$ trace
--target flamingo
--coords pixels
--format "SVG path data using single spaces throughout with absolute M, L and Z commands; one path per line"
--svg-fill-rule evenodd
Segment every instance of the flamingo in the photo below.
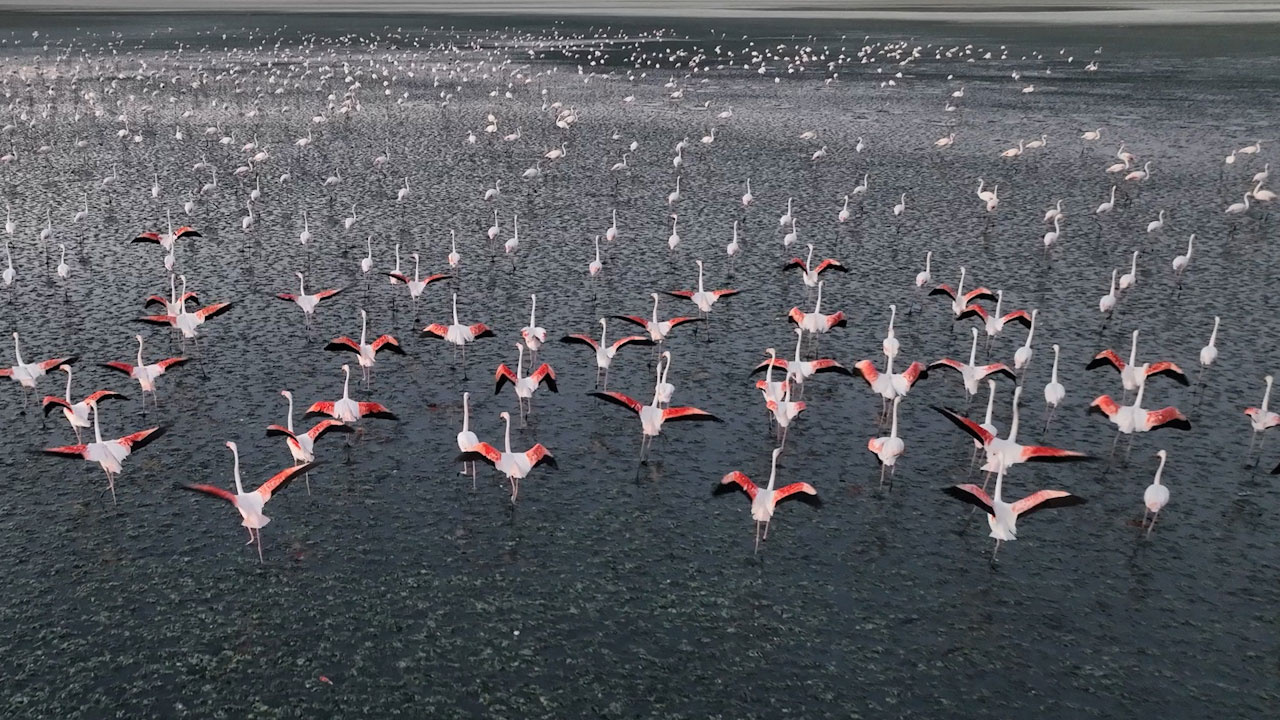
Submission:
M 1001 157 L 1006 158 L 1011 158 L 1019 156 L 1023 153 L 1025 148 L 1023 140 L 1019 139 L 1017 147 L 1004 150 L 1000 154 Z
M 203 237 L 194 227 L 184 225 L 173 229 L 170 213 L 166 213 L 168 224 L 168 230 L 164 233 L 152 231 L 141 232 L 129 242 L 134 243 L 144 242 L 158 244 L 166 251 L 171 251 L 178 239 L 190 237 Z
M 1003 470 L 997 474 L 994 496 L 988 496 L 984 490 L 973 484 L 962 484 L 946 488 L 946 492 L 956 498 L 981 508 L 988 513 L 987 518 L 991 530 L 990 535 L 996 542 L 992 557 L 993 561 L 998 551 L 1000 542 L 1016 540 L 1016 524 L 1019 517 L 1039 509 L 1063 507 L 1085 503 L 1084 499 L 1061 490 L 1040 490 L 1013 503 L 1005 502 L 1002 497 Z
M 851 218 L 851 212 L 849 209 L 849 195 L 845 195 L 842 209 L 839 212 L 837 218 L 839 223 L 845 223 Z
M 1051 414 L 1060 404 L 1065 397 L 1065 388 L 1060 382 L 1058 376 L 1059 354 L 1059 345 L 1053 344 L 1054 360 L 1052 369 L 1050 382 L 1045 385 L 1044 394 L 1046 404 L 1050 409 Z M 1046 419 L 1046 426 L 1049 420 Z
M 599 241 L 599 236 L 597 235 L 594 239 L 595 258 L 588 264 L 588 273 L 590 277 L 595 277 L 601 272 L 603 265 L 600 252 Z
M 796 328 L 797 343 L 794 361 L 789 361 L 775 357 L 762 362 L 752 370 L 752 374 L 773 365 L 788 372 L 788 381 L 798 384 L 802 384 L 809 378 L 818 373 L 831 372 L 847 375 L 853 375 L 850 371 L 833 359 L 827 358 L 805 361 L 801 360 L 801 347 L 803 340 L 804 332 L 803 328 Z
M 1159 210 L 1158 219 L 1148 223 L 1146 230 L 1149 234 L 1150 233 L 1160 230 L 1165 226 L 1165 210 Z
M 1136 263 L 1139 253 L 1138 249 L 1132 253 L 1131 264 L 1131 271 L 1119 277 L 1119 290 L 1125 290 L 1133 287 L 1136 283 Z
M 1259 434 L 1270 428 L 1280 424 L 1280 415 L 1269 410 L 1269 400 L 1273 383 L 1273 376 L 1268 375 L 1264 377 L 1266 387 L 1260 407 L 1249 407 L 1244 410 L 1244 414 L 1249 417 L 1253 433 L 1251 437 L 1250 454 L 1252 454 L 1254 442 Z
M 1024 310 L 1018 310 L 1002 315 L 1003 290 L 996 290 L 996 306 L 994 312 L 989 313 L 977 304 L 966 307 L 964 315 L 972 314 L 976 315 L 983 321 L 985 331 L 989 338 L 994 338 L 1002 332 L 1006 324 L 1013 321 L 1018 321 L 1028 328 L 1032 327 L 1031 315 Z
M 1111 276 L 1110 287 L 1108 293 L 1099 299 L 1099 310 L 1104 314 L 1112 312 L 1117 302 L 1116 286 L 1118 269 L 1113 269 Z
M 456 237 L 455 231 L 451 229 L 451 250 L 447 257 L 447 260 L 450 267 L 456 270 L 460 262 L 461 257 L 457 250 Z
M 766 409 L 772 414 L 772 418 L 779 428 L 780 438 L 780 446 L 785 446 L 785 441 L 788 428 L 790 424 L 807 406 L 804 401 L 791 401 L 791 385 L 788 383 L 783 390 L 783 397 L 779 400 L 770 399 L 766 398 Z
M 510 438 L 510 414 L 504 411 L 499 415 L 505 422 L 504 451 L 500 452 L 488 443 L 480 442 L 458 456 L 457 461 L 467 461 L 484 460 L 506 476 L 511 484 L 512 490 L 511 502 L 515 504 L 518 494 L 520 480 L 527 476 L 532 469 L 544 463 L 556 467 L 555 459 L 546 447 L 539 443 L 528 450 L 520 453 L 512 452 Z
M 613 318 L 627 321 L 644 328 L 654 343 L 659 344 L 663 343 L 671 331 L 676 327 L 683 324 L 700 320 L 699 318 L 684 316 L 676 317 L 663 321 L 658 321 L 658 306 L 660 295 L 656 293 L 650 293 L 654 303 L 651 318 L 647 319 L 639 316 L 614 315 Z
M 722 297 L 733 295 L 741 291 L 734 289 L 724 289 L 709 291 L 704 289 L 703 277 L 704 273 L 702 260 L 694 261 L 698 267 L 698 282 L 696 291 L 681 290 L 675 291 L 667 291 L 668 295 L 687 299 L 693 302 L 704 315 L 709 313 L 713 305 Z
M 103 470 L 108 480 L 108 487 L 115 503 L 114 479 L 123 471 L 122 461 L 165 433 L 166 428 L 159 426 L 146 429 L 115 439 L 103 441 L 101 432 L 98 406 L 96 401 L 88 404 L 93 416 L 94 442 L 43 449 L 43 453 L 70 458 L 78 458 L 91 463 L 97 463 Z
M 230 502 L 242 516 L 242 526 L 248 529 L 250 539 L 248 544 L 256 541 L 260 562 L 264 562 L 260 532 L 262 527 L 269 523 L 271 519 L 263 514 L 264 507 L 276 491 L 281 490 L 290 481 L 299 475 L 308 472 L 315 464 L 296 465 L 278 472 L 252 492 L 245 492 L 241 482 L 239 457 L 236 443 L 228 441 L 224 444 L 232 451 L 234 459 L 233 474 L 236 490 L 234 494 L 217 486 L 205 484 L 182 484 L 181 488 L 219 498 Z
M 608 371 L 615 356 L 622 347 L 631 343 L 650 345 L 654 344 L 653 340 L 644 336 L 636 335 L 623 337 L 609 345 L 606 340 L 607 330 L 606 319 L 602 317 L 599 321 L 601 328 L 601 336 L 598 342 L 591 337 L 581 334 L 573 334 L 564 336 L 561 341 L 567 343 L 579 343 L 591 347 L 595 352 L 595 360 L 597 367 L 596 386 L 607 389 Z
M 892 420 L 890 436 L 871 438 L 867 444 L 868 450 L 876 455 L 881 465 L 880 485 L 883 486 L 886 467 L 890 469 L 891 477 L 896 468 L 896 461 L 903 453 L 905 449 L 905 443 L 898 435 L 898 410 L 902 397 L 898 396 L 893 398 L 892 409 Z
M 651 445 L 652 439 L 660 434 L 662 426 L 666 422 L 693 420 L 722 422 L 719 417 L 695 407 L 660 407 L 658 403 L 658 389 L 655 383 L 655 391 L 653 399 L 650 404 L 644 405 L 624 394 L 613 391 L 592 391 L 589 395 L 618 405 L 636 413 L 642 424 L 642 433 L 640 457 L 642 463 L 647 462 L 647 450 Z
M 412 279 L 398 272 L 388 273 L 389 277 L 402 283 L 407 287 L 410 294 L 415 320 L 417 316 L 416 303 L 430 283 L 449 278 L 448 274 L 433 274 L 424 278 L 420 276 L 420 256 L 416 252 L 411 255 L 414 262 L 414 274 Z
M 1173 269 L 1176 275 L 1179 275 L 1186 270 L 1192 255 L 1193 245 L 1196 236 L 1194 233 L 1189 236 L 1186 253 L 1178 255 L 1173 259 L 1172 264 Z
M 966 393 L 971 396 L 978 392 L 978 383 L 983 379 L 992 374 L 1004 374 L 1011 380 L 1016 378 L 1012 370 L 1006 365 L 1002 363 L 996 363 L 980 366 L 976 365 L 976 354 L 978 335 L 978 328 L 971 328 L 973 338 L 969 360 L 967 364 L 948 358 L 943 358 L 929 365 L 929 370 L 939 366 L 947 367 L 960 372 Z
M 350 230 L 359 219 L 357 213 L 357 208 L 356 204 L 352 204 L 352 215 L 343 219 L 344 229 Z
M 465 453 L 470 452 L 480 441 L 474 432 L 469 429 L 469 392 L 463 392 L 463 426 L 461 430 L 457 435 L 457 442 L 460 452 Z M 472 474 L 473 478 L 473 489 L 475 489 L 475 466 L 474 461 L 471 461 Z M 463 468 L 460 474 L 466 475 L 466 464 L 464 461 Z
M 168 299 L 158 295 L 151 295 L 144 301 L 144 307 L 148 307 L 154 304 L 162 305 L 166 314 L 175 316 L 187 301 L 199 301 L 196 292 L 187 292 L 185 276 L 182 277 L 182 294 L 178 294 L 174 275 L 170 274 L 171 295 Z
M 1045 212 L 1043 222 L 1046 223 L 1052 222 L 1053 220 L 1065 217 L 1062 208 L 1063 201 L 1060 199 L 1056 201 L 1055 206 L 1050 208 Z
M 279 293 L 275 296 L 279 299 L 295 303 L 302 309 L 306 326 L 310 328 L 313 315 L 320 302 L 342 292 L 341 288 L 321 290 L 312 294 L 308 294 L 305 289 L 305 280 L 302 272 L 294 272 L 295 276 L 299 279 L 300 286 L 299 293 Z
M 929 295 L 948 295 L 951 299 L 951 309 L 955 318 L 960 319 L 969 309 L 973 301 L 977 299 L 996 299 L 995 295 L 988 289 L 984 287 L 978 287 L 965 294 L 964 289 L 964 283 L 966 275 L 966 269 L 962 266 L 960 270 L 960 278 L 956 289 L 952 289 L 948 284 L 939 285 L 929 292 Z
M 802 280 L 805 285 L 810 288 L 819 286 L 820 282 L 819 277 L 821 273 L 827 270 L 833 270 L 844 273 L 848 273 L 848 269 L 837 260 L 832 258 L 823 259 L 817 266 L 812 265 L 814 249 L 813 245 L 809 243 L 807 259 L 802 261 L 799 257 L 794 257 L 783 266 L 783 270 L 798 268 L 802 270 Z
M 328 431 L 353 432 L 349 426 L 338 420 L 331 418 L 324 419 L 302 434 L 295 432 L 293 420 L 293 394 L 288 390 L 283 390 L 279 393 L 286 398 L 288 405 L 285 428 L 275 424 L 268 425 L 266 432 L 268 436 L 285 436 L 287 446 L 296 466 L 313 464 L 315 460 L 315 442 Z M 303 475 L 309 495 L 309 471 Z
M 1168 488 L 1160 482 L 1167 458 L 1167 452 L 1162 449 L 1155 454 L 1160 458 L 1160 462 L 1151 484 L 1144 490 L 1143 501 L 1145 507 L 1144 511 L 1143 524 L 1146 528 L 1146 535 L 1149 536 L 1158 518 L 1159 513 L 1168 502 L 1170 494 Z M 1150 523 L 1146 523 L 1148 514 L 1152 515 Z
M 1110 422 L 1117 426 L 1117 441 L 1120 433 L 1131 435 L 1152 430 L 1166 425 L 1175 429 L 1190 430 L 1190 421 L 1174 407 L 1167 407 L 1160 410 L 1151 411 L 1140 407 L 1145 389 L 1145 382 L 1137 387 L 1137 394 L 1132 405 L 1121 406 L 1108 395 L 1099 396 L 1090 405 L 1090 410 L 1100 412 L 1106 416 Z M 1143 365 L 1140 370 L 1146 375 L 1149 366 Z
M 881 395 L 885 402 L 900 397 L 904 397 L 915 383 L 927 375 L 927 371 L 923 363 L 917 361 L 910 364 L 906 370 L 901 373 L 893 373 L 893 366 L 894 358 L 890 357 L 887 361 L 885 372 L 880 374 L 875 368 L 871 360 L 865 359 L 857 362 L 854 366 L 875 393 Z
M 754 196 L 751 191 L 750 178 L 746 178 L 746 191 L 741 198 L 742 206 L 747 209 L 754 201 Z
M 899 202 L 892 207 L 892 214 L 896 217 L 902 216 L 906 209 L 905 198 L 905 193 L 902 193 Z
M 7 266 L 0 277 L 6 287 L 12 286 L 17 277 L 16 269 L 14 267 L 10 250 L 9 243 L 6 239 L 5 244 L 5 253 Z
M 885 337 L 882 342 L 882 349 L 887 359 L 891 361 L 899 354 L 900 348 L 900 343 L 895 335 L 894 326 L 894 322 L 896 318 L 896 305 L 892 304 L 889 307 L 891 311 L 891 316 L 888 325 Z
M 618 236 L 618 228 L 616 216 L 616 209 L 612 211 L 612 224 L 606 231 L 605 236 L 606 242 L 615 242 Z
M 853 195 L 862 195 L 867 193 L 868 189 L 869 173 L 864 173 L 864 177 L 860 184 L 854 187 L 850 194 Z
M 681 195 L 680 186 L 681 176 L 677 175 L 676 181 L 675 190 L 668 194 L 667 199 L 667 203 L 669 208 L 680 201 Z
M 137 319 L 141 322 L 168 325 L 178 329 L 185 339 L 197 338 L 198 334 L 197 328 L 202 325 L 208 320 L 224 313 L 231 308 L 233 302 L 223 302 L 209 305 L 192 312 L 187 311 L 185 306 L 179 308 L 179 312 L 175 315 L 170 314 L 146 316 Z
M 665 363 L 660 363 L 658 370 L 656 389 L 655 388 L 657 405 L 664 407 L 669 406 L 675 390 L 675 386 L 668 381 L 668 377 L 672 360 L 672 354 L 668 351 L 663 351 L 660 358 Z
M 323 414 L 345 423 L 355 423 L 365 417 L 381 418 L 385 419 L 398 420 L 396 416 L 381 404 L 374 402 L 359 402 L 352 400 L 349 396 L 349 384 L 350 372 L 349 365 L 345 364 L 341 366 L 344 374 L 343 395 L 338 401 L 319 401 L 312 404 L 305 413 L 306 415 Z
M 1199 363 L 1206 368 L 1214 363 L 1218 356 L 1218 350 L 1216 346 L 1216 342 L 1220 321 L 1219 317 L 1215 315 L 1213 329 L 1207 345 L 1202 348 L 1199 355 Z
M 526 412 L 532 413 L 531 401 L 533 394 L 543 382 L 553 392 L 558 392 L 555 373 L 549 364 L 543 363 L 525 377 L 523 373 L 523 358 L 525 347 L 517 342 L 518 358 L 517 368 L 514 372 L 504 363 L 500 364 L 495 373 L 495 395 L 499 393 L 506 383 L 511 383 L 517 396 L 522 424 L 524 423 Z
M 452 311 L 453 321 L 451 325 L 445 325 L 441 323 L 434 323 L 423 328 L 422 333 L 434 335 L 453 345 L 465 354 L 465 346 L 477 339 L 485 337 L 491 337 L 495 334 L 483 323 L 464 325 L 459 322 L 457 308 L 457 293 L 452 294 Z
M 1109 212 L 1114 208 L 1115 204 L 1116 187 L 1114 184 L 1111 188 L 1109 200 L 1100 204 L 1095 211 L 1095 215 L 1100 215 Z
M 987 472 L 1004 472 L 1015 465 L 1030 462 L 1085 460 L 1090 458 L 1084 453 L 1045 446 L 1029 446 L 1018 443 L 1019 419 L 1019 408 L 1022 386 L 1014 388 L 1012 417 L 1007 437 L 999 438 L 993 430 L 983 427 L 967 417 L 951 409 L 934 407 L 938 411 L 980 443 L 986 454 L 986 461 L 981 469 Z
M 375 363 L 375 354 L 382 350 L 387 350 L 396 354 L 405 355 L 396 338 L 388 334 L 382 334 L 371 342 L 367 342 L 367 312 L 362 308 L 360 312 L 361 322 L 361 330 L 359 343 L 346 336 L 341 336 L 330 341 L 326 346 L 325 350 L 352 352 L 356 354 L 358 363 L 362 370 L 366 384 L 370 381 L 371 369 Z
M 1132 334 L 1130 355 L 1127 363 L 1112 350 L 1108 349 L 1099 352 L 1085 369 L 1093 369 L 1109 364 L 1121 373 L 1122 385 L 1126 392 L 1140 388 L 1144 383 L 1147 376 L 1157 374 L 1166 374 L 1184 386 L 1189 384 L 1185 375 L 1179 366 L 1172 362 L 1166 361 L 1140 365 L 1136 361 L 1136 348 L 1139 331 L 1135 329 Z
M 788 313 L 789 319 L 806 332 L 813 334 L 825 334 L 835 327 L 846 327 L 846 319 L 844 314 L 841 310 L 833 314 L 824 314 L 820 312 L 823 286 L 824 282 L 819 282 L 814 311 L 807 313 L 794 306 Z
M 19 384 L 25 390 L 34 390 L 38 380 L 50 370 L 64 364 L 70 365 L 77 359 L 76 355 L 65 357 L 53 358 L 39 362 L 29 363 L 24 362 L 21 355 L 19 334 L 15 331 L 12 335 L 14 342 L 15 365 L 5 368 L 0 368 L 0 377 L 8 377 Z
M 1150 172 L 1151 162 L 1149 161 L 1144 163 L 1142 170 L 1133 170 L 1124 176 L 1124 180 L 1129 181 L 1144 181 L 1150 178 Z
M 1061 233 L 1060 223 L 1061 218 L 1060 216 L 1053 219 L 1054 229 L 1046 233 L 1043 237 L 1043 243 L 1047 252 L 1048 249 L 1051 245 L 1059 240 Z
M 536 325 L 536 294 L 531 295 L 531 312 L 529 325 L 521 329 L 520 333 L 525 345 L 531 353 L 531 359 L 536 359 L 537 354 L 543 343 L 545 343 L 547 334 L 545 328 Z
M 156 380 L 169 369 L 187 363 L 190 358 L 180 357 L 170 357 L 151 364 L 143 363 L 143 354 L 144 338 L 140 335 L 134 335 L 138 345 L 136 365 L 116 361 L 103 363 L 103 367 L 122 372 L 138 382 L 142 393 L 144 412 L 146 395 L 150 393 L 153 399 L 153 405 L 158 407 L 158 398 L 156 384 Z
M 915 281 L 916 287 L 922 287 L 932 281 L 931 265 L 932 251 L 927 251 L 926 256 L 926 265 L 924 270 L 917 274 Z
M 790 384 L 785 378 L 781 381 L 773 381 L 774 362 L 770 362 L 766 370 L 766 377 L 756 381 L 756 388 L 762 391 L 766 404 L 770 401 L 780 401 L 784 399 Z M 771 360 L 776 359 L 776 350 L 772 348 L 766 348 L 765 353 L 770 356 Z
M 794 216 L 792 212 L 792 198 L 787 198 L 787 209 L 779 218 L 778 227 L 782 228 L 789 224 L 794 220 Z
M 738 471 L 733 471 L 725 475 L 720 481 L 718 489 L 733 485 L 738 486 L 752 501 L 751 512 L 756 528 L 756 538 L 755 549 L 757 553 L 762 539 L 767 540 L 768 529 L 778 503 L 797 492 L 816 497 L 818 491 L 808 482 L 796 482 L 775 490 L 777 460 L 783 449 L 777 447 L 772 453 L 770 476 L 766 487 L 761 489 L 746 475 Z M 760 534 L 763 525 L 763 536 Z
M 79 402 L 74 401 L 71 394 L 72 376 L 72 370 L 70 366 L 64 364 L 57 367 L 67 375 L 67 383 L 64 397 L 50 396 L 45 396 L 42 401 L 43 410 L 46 415 L 55 407 L 61 407 L 64 416 L 76 434 L 77 443 L 82 442 L 81 429 L 91 427 L 90 414 L 90 406 L 95 404 L 105 399 L 125 399 L 125 396 L 111 390 L 102 390 L 96 391 Z
M 1033 309 L 1031 313 L 1030 326 L 1029 333 L 1023 346 L 1019 347 L 1015 353 L 1014 360 L 1014 368 L 1018 370 L 1025 369 L 1031 361 L 1034 353 L 1032 342 L 1034 336 L 1036 316 L 1038 311 Z
M 500 228 L 497 210 L 494 210 L 494 219 L 493 224 L 487 230 L 487 235 L 490 241 L 494 241 L 500 232 Z

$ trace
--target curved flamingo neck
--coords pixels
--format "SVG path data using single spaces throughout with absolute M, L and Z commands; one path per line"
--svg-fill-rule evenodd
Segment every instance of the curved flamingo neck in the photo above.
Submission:
M 1160 463 L 1153 479 L 1153 485 L 1160 485 L 1163 470 L 1167 459 L 1167 455 L 1161 455 Z
M 137 359 L 137 363 L 139 367 L 143 366 L 143 340 L 139 337 L 138 344 Z

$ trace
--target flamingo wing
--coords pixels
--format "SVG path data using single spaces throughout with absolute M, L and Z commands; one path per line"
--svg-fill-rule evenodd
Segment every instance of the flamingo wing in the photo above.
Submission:
M 168 299 L 158 295 L 151 295 L 146 298 L 144 302 L 144 308 L 149 307 L 154 304 L 159 304 L 167 306 Z
M 988 320 L 988 313 L 980 306 L 972 304 L 971 305 L 967 305 L 957 317 L 957 319 L 963 319 L 975 315 L 985 322 Z
M 917 361 L 911 363 L 901 376 L 905 381 L 908 387 L 910 387 L 919 380 L 927 376 L 927 370 L 923 363 Z
M 536 467 L 543 464 L 547 464 L 553 467 L 558 467 L 554 457 L 545 446 L 540 443 L 535 445 L 527 451 L 524 454 L 531 464 L 531 467 Z
M 675 407 L 673 408 L 665 408 L 662 412 L 664 421 L 693 420 L 723 422 L 721 419 L 710 413 L 694 407 Z
M 481 442 L 471 447 L 468 451 L 459 454 L 455 459 L 455 462 L 468 462 L 478 460 L 482 460 L 492 465 L 494 465 L 501 460 L 502 453 L 491 445 L 485 442 Z
M 953 359 L 947 358 L 942 358 L 930 364 L 929 369 L 937 367 L 946 367 L 961 372 L 965 369 L 966 365 Z
M 326 344 L 324 349 L 330 351 L 348 351 L 358 353 L 361 351 L 357 342 L 346 336 L 341 336 L 332 340 Z
M 477 323 L 470 326 L 469 327 L 474 339 L 478 339 L 484 337 L 493 337 L 494 333 L 488 326 L 483 323 Z
M 1117 413 L 1120 408 L 1119 404 L 1113 400 L 1110 396 L 1105 394 L 1096 398 L 1090 405 L 1090 411 L 1098 411 L 1111 418 Z
M 553 392 L 559 393 L 556 383 L 556 376 L 554 371 L 549 364 L 543 362 L 529 377 L 533 380 L 535 384 L 540 384 L 545 383 L 548 388 Z
M 62 446 L 51 448 L 44 448 L 41 452 L 48 454 L 65 457 L 83 458 L 87 449 L 87 445 L 81 444 L 74 445 Z
M 675 291 L 663 291 L 667 294 L 674 297 L 686 299 L 691 299 L 695 292 L 687 290 L 679 290 Z
M 255 490 L 262 498 L 264 503 L 272 497 L 273 493 L 284 488 L 291 480 L 315 467 L 318 463 L 312 463 L 294 466 L 279 471 Z
M 1176 407 L 1167 407 L 1162 409 L 1148 412 L 1147 415 L 1148 424 L 1153 429 L 1158 427 L 1167 426 L 1177 429 L 1186 430 L 1190 430 L 1191 426 L 1189 421 Z
M 757 485 L 746 475 L 738 471 L 732 471 L 724 476 L 720 481 L 720 485 L 737 484 L 752 500 L 756 497 L 758 490 Z
M 944 488 L 944 492 L 957 499 L 980 508 L 989 514 L 994 516 L 993 501 L 982 488 L 974 484 L 961 484 Z
M 996 300 L 996 295 L 990 289 L 983 287 L 978 287 L 968 292 L 963 296 L 963 300 L 966 305 L 970 304 L 976 299 L 983 299 Z
M 160 235 L 156 232 L 141 232 L 129 242 L 134 243 L 145 242 L 149 243 L 160 244 Z
M 441 338 L 445 337 L 448 331 L 448 326 L 440 323 L 433 323 L 424 328 L 421 332 L 425 334 L 430 334 L 435 335 Z
M 232 306 L 232 302 L 224 302 L 209 305 L 196 311 L 198 318 L 203 321 L 219 315 L 227 311 Z
M 753 369 L 750 374 L 754 374 L 763 370 L 772 365 L 777 368 L 787 371 L 788 363 L 786 360 L 779 358 L 765 359 Z
M 45 396 L 41 402 L 43 410 L 46 416 L 54 407 L 60 406 L 69 409 L 71 408 L 71 404 L 63 398 L 56 396 Z
M 1032 513 L 1037 510 L 1071 506 L 1086 503 L 1085 499 L 1060 490 L 1040 490 L 1011 504 L 1012 511 L 1019 516 Z
M 721 289 L 719 290 L 712 291 L 712 294 L 717 298 L 735 295 L 741 292 L 739 289 Z
M 497 367 L 495 374 L 495 395 L 499 393 L 505 384 L 510 383 L 514 385 L 519 381 L 516 375 L 504 362 Z
M 619 339 L 610 345 L 610 349 L 616 353 L 619 349 L 625 345 L 632 343 L 643 345 L 654 345 L 653 341 L 649 338 L 645 336 L 634 335 L 624 337 Z
M 320 414 L 334 416 L 335 403 L 331 401 L 320 401 L 311 405 L 306 412 L 305 415 Z
M 833 359 L 828 358 L 815 360 L 811 362 L 811 366 L 814 373 L 834 372 L 852 377 L 853 373 Z
M 929 292 L 930 296 L 939 294 L 946 295 L 954 299 L 955 297 L 955 290 L 950 286 L 946 284 L 939 285 Z
M 122 394 L 114 391 L 106 390 L 99 390 L 86 397 L 84 401 L 87 404 L 94 404 L 106 399 L 128 399 Z
M 224 489 L 212 485 L 204 484 L 181 484 L 177 487 L 181 489 L 202 493 L 228 501 L 233 505 L 237 503 L 235 494 Z
M 183 226 L 176 229 L 173 234 L 175 238 L 194 237 L 204 237 L 195 228 L 188 226 Z
M 599 349 L 597 341 L 583 334 L 572 334 L 561 337 L 561 342 L 566 343 L 574 343 L 587 345 L 596 350 Z M 617 343 L 615 343 L 616 348 Z
M 774 499 L 775 503 L 780 501 L 793 494 L 798 493 L 802 493 L 813 496 L 817 495 L 816 489 L 810 484 L 806 482 L 797 482 L 786 485 L 775 492 Z
M 298 296 L 294 294 L 290 293 L 277 293 L 275 297 L 282 300 L 291 302 L 295 302 Z
M 357 405 L 361 417 L 369 417 L 393 420 L 398 420 L 397 416 L 382 405 L 375 402 L 359 402 Z
M 969 418 L 960 414 L 955 411 L 948 408 L 933 407 L 960 428 L 969 434 L 985 446 L 992 442 L 995 438 L 993 434 Z
M 1109 349 L 1099 352 L 1087 366 L 1086 369 L 1093 369 L 1108 364 L 1112 365 L 1117 371 L 1123 371 L 1126 366 L 1125 361 L 1118 356 L 1114 351 Z
M 786 270 L 794 268 L 798 268 L 807 272 L 808 269 L 806 263 L 801 258 L 793 257 L 783 265 L 782 269 Z
M 423 286 L 425 287 L 434 282 L 450 278 L 452 276 L 445 274 L 434 274 L 422 279 Z
M 386 275 L 399 281 L 404 284 L 409 284 L 410 280 L 407 276 L 399 272 L 387 272 Z
M 797 325 L 802 325 L 807 314 L 798 307 L 793 307 L 788 313 L 788 318 Z
M 129 364 L 124 362 L 112 361 L 113 362 L 99 363 L 102 367 L 115 370 L 123 373 L 132 376 L 135 366 Z
M 1026 310 L 1017 310 L 1004 315 L 1000 320 L 1003 325 L 1013 321 L 1017 321 L 1027 328 L 1031 327 L 1032 323 L 1030 315 Z
M 1044 446 L 1022 446 L 1022 456 L 1025 462 L 1036 461 L 1051 462 L 1081 460 L 1089 460 L 1093 458 L 1085 453 Z
M 336 288 L 334 289 L 329 289 L 321 290 L 315 293 L 317 301 L 326 299 L 334 296 L 342 292 L 343 288 Z
M 75 362 L 78 358 L 78 356 L 73 356 L 58 358 L 53 358 L 36 363 L 43 371 L 47 372 L 63 364 L 70 364 Z
M 680 325 L 691 322 L 697 322 L 701 320 L 701 318 L 685 316 L 678 317 L 672 318 L 667 321 L 673 329 Z
M 651 320 L 637 316 L 617 315 L 611 315 L 611 319 L 617 319 L 629 322 L 644 328 L 648 327 Z M 591 345 L 595 345 L 594 341 L 591 341 Z
M 597 398 L 603 400 L 622 406 L 638 414 L 644 406 L 639 402 L 621 393 L 612 391 L 604 392 L 595 391 L 588 394 Z
M 1189 385 L 1188 379 L 1180 367 L 1175 363 L 1168 361 L 1163 361 L 1149 365 L 1146 374 L 1148 377 L 1159 374 L 1163 374 L 1173 379 L 1184 386 Z
M 822 261 L 815 269 L 814 273 L 821 273 L 828 269 L 846 273 L 850 271 L 844 265 L 837 260 L 832 258 L 829 258 Z
M 838 327 L 846 327 L 847 323 L 845 314 L 843 311 L 839 311 L 827 317 L 826 322 L 826 326 L 828 330 Z
M 305 433 L 314 442 L 329 431 L 348 432 L 355 432 L 352 428 L 341 421 L 332 418 L 323 420 L 318 423 Z
M 1012 369 L 1002 363 L 994 363 L 984 366 L 980 366 L 975 369 L 977 377 L 979 380 L 993 374 L 1000 374 L 1004 375 L 1011 380 L 1016 380 L 1016 376 Z
M 396 338 L 388 334 L 383 334 L 374 340 L 371 346 L 375 353 L 385 349 L 400 355 L 406 354 Z
M 290 438 L 294 438 L 297 436 L 286 428 L 277 424 L 272 424 L 266 427 L 266 436 L 285 436 Z
M 132 452 L 142 448 L 167 432 L 167 428 L 163 426 L 158 426 L 130 434 L 117 439 L 116 442 Z
M 169 368 L 181 365 L 189 361 L 189 358 L 183 357 L 175 357 L 173 358 L 168 358 L 161 360 L 156 363 L 162 370 L 168 370 Z
M 150 315 L 137 318 L 137 321 L 151 324 L 166 325 L 175 325 L 177 317 L 169 315 Z
M 873 385 L 879 376 L 879 373 L 869 359 L 864 359 L 855 363 L 854 367 L 862 376 L 869 385 Z

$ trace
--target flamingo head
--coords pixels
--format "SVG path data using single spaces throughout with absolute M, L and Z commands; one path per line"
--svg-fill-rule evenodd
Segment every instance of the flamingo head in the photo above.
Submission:
M 301 280 L 305 279 L 302 272 L 294 272 L 295 276 Z
M 292 400 L 293 397 L 291 392 L 288 390 L 281 390 L 279 394 L 287 399 Z
M 140 346 L 143 342 L 143 338 L 140 334 L 136 334 L 138 335 L 135 335 L 135 340 L 139 342 Z
M 464 402 L 468 400 L 469 400 L 470 392 L 468 391 L 469 392 L 464 392 L 463 396 Z
M 71 367 L 65 364 L 58 365 L 59 370 L 64 372 L 71 375 Z
M 499 414 L 500 418 L 504 420 L 508 421 L 510 420 L 510 416 L 509 412 L 504 411 Z
M 226 441 L 224 445 L 233 452 L 237 452 L 238 449 L 236 443 L 232 441 Z

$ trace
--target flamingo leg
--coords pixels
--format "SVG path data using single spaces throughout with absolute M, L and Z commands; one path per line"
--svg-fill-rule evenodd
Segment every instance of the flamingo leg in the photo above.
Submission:
M 260 564 L 264 562 L 262 545 L 260 533 L 260 528 L 257 533 L 257 548 L 260 560 Z
M 1147 528 L 1146 535 L 1148 538 L 1158 518 L 1158 512 L 1154 513 L 1150 523 Z
M 995 546 L 993 552 L 992 559 L 993 563 L 996 559 L 1001 542 L 998 538 L 995 542 Z
M 755 553 L 759 554 L 758 553 L 761 537 L 760 538 L 761 530 L 760 526 L 761 524 L 758 520 L 755 524 L 756 526 L 755 549 Z

